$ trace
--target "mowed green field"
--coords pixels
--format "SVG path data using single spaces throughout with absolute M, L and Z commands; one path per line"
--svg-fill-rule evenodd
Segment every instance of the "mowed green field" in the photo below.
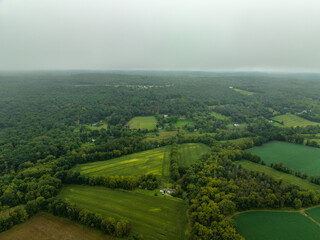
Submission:
M 272 120 L 275 120 L 279 122 L 283 122 L 285 127 L 294 127 L 299 126 L 304 127 L 310 125 L 320 125 L 320 123 L 314 122 L 308 120 L 292 114 L 285 114 L 283 115 L 277 116 L 272 118 Z
M 312 208 L 305 211 L 305 213 L 320 224 L 320 207 L 315 207 L 317 208 Z
M 293 175 L 284 173 L 276 170 L 270 167 L 244 160 L 241 161 L 237 161 L 236 163 L 240 165 L 245 169 L 252 171 L 262 172 L 273 177 L 274 179 L 279 180 L 277 181 L 282 180 L 284 184 L 293 184 L 300 187 L 301 188 L 307 190 L 313 190 L 319 192 L 320 192 L 320 185 L 314 184 L 310 182 L 307 180 L 302 179 Z
M 179 155 L 179 159 L 178 164 L 181 166 L 189 166 L 194 163 L 203 155 L 207 153 L 209 153 L 210 149 L 207 145 L 199 143 L 187 143 L 185 144 L 180 144 L 178 150 Z
M 259 155 L 266 164 L 270 165 L 271 163 L 282 162 L 285 166 L 309 175 L 309 176 L 316 175 L 320 175 L 320 149 L 301 145 L 284 142 L 272 141 L 274 142 L 267 143 L 261 146 L 248 150 L 250 153 Z
M 253 211 L 240 214 L 234 217 L 239 233 L 244 236 L 246 240 L 318 240 L 320 235 L 320 227 L 306 216 L 304 216 L 298 212 L 287 212 L 265 211 Z
M 156 128 L 157 119 L 153 116 L 142 116 L 140 117 L 135 117 L 131 119 L 128 123 L 129 127 L 132 129 L 146 129 L 151 130 Z
M 82 174 L 88 176 L 96 176 L 100 175 L 113 176 L 129 176 L 145 174 L 154 174 L 164 176 L 169 176 L 169 164 L 170 160 L 169 157 L 171 149 L 171 146 L 167 146 L 132 154 L 109 160 L 76 165 L 73 169 L 80 172 Z
M 70 185 L 63 188 L 58 196 L 59 197 L 65 199 L 89 210 L 99 213 L 104 217 L 127 218 L 132 224 L 132 229 L 133 233 L 142 233 L 145 239 L 152 240 L 171 239 L 173 240 L 186 239 L 187 227 L 187 217 L 186 213 L 187 209 L 187 203 L 184 201 L 180 201 L 161 198 L 146 195 L 139 193 L 108 189 L 103 187 L 98 187 L 74 185 Z
M 179 120 L 175 123 L 172 125 L 175 126 L 177 128 L 181 128 L 185 126 L 186 125 L 194 125 L 194 122 L 192 120 L 186 119 L 184 120 Z
M 73 168 L 75 171 L 79 171 L 82 175 L 91 176 L 97 176 L 101 175 L 112 176 L 129 176 L 145 174 L 152 174 L 159 175 L 165 177 L 169 175 L 169 171 L 170 157 L 171 146 L 167 146 L 158 148 L 137 153 L 132 154 L 109 160 L 77 165 Z M 204 154 L 208 153 L 210 148 L 204 144 L 194 143 L 188 143 L 184 144 L 179 144 L 179 163 L 185 166 L 189 165 L 193 163 L 197 160 Z
M 40 213 L 30 219 L 26 223 L 19 224 L 4 232 L 0 233 L 0 239 L 3 240 L 102 240 L 115 239 L 108 236 L 97 230 L 92 229 L 88 227 L 75 223 L 67 219 L 54 216 L 50 214 L 46 213 Z

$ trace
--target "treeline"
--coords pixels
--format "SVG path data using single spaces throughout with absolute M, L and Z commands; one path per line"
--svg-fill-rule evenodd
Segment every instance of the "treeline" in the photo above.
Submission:
M 63 179 L 63 182 L 67 184 L 85 184 L 93 186 L 98 185 L 113 189 L 115 188 L 119 188 L 128 190 L 132 190 L 139 187 L 139 188 L 151 190 L 156 189 L 159 185 L 159 181 L 156 175 L 150 174 L 143 175 L 137 176 L 84 176 L 77 172 L 69 170 Z
M 129 221 L 124 219 L 118 220 L 112 217 L 104 218 L 99 214 L 90 211 L 84 208 L 79 207 L 65 200 L 57 199 L 48 204 L 48 211 L 53 214 L 57 216 L 69 218 L 70 220 L 75 221 L 90 227 L 102 230 L 104 233 L 118 237 L 125 237 L 130 235 L 131 231 L 131 225 Z
M 28 218 L 29 217 L 27 212 L 22 205 L 9 210 L 3 211 L 5 212 L 0 212 L 0 232 L 7 230 L 13 226 L 20 223 L 25 222 Z
M 179 159 L 178 146 L 177 144 L 173 144 L 171 149 L 170 156 L 170 169 L 169 167 L 170 174 L 170 178 L 174 181 L 178 180 L 180 177 L 178 161 Z
M 232 145 L 227 149 L 216 146 L 209 157 L 203 158 L 190 168 L 188 172 L 182 177 L 182 187 L 188 194 L 191 225 L 191 234 L 194 239 L 221 239 L 226 240 L 243 239 L 236 231 L 234 223 L 226 217 L 232 214 L 236 211 L 261 208 L 272 208 L 293 207 L 297 209 L 304 207 L 308 207 L 319 203 L 319 196 L 313 191 L 304 191 L 293 185 L 283 185 L 281 181 L 277 181 L 263 173 L 248 171 L 233 163 L 233 160 L 242 157 L 242 151 L 238 149 L 232 149 Z

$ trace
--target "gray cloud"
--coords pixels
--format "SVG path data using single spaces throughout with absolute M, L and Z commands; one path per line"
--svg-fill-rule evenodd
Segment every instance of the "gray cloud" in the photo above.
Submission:
M 320 2 L 316 0 L 224 0 L 59 0 L 0 0 L 0 70 L 72 69 L 199 69 L 214 70 L 225 69 L 304 71 L 320 71 Z

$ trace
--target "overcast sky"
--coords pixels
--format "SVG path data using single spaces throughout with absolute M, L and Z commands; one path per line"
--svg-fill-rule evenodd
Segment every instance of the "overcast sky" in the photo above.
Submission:
M 0 70 L 29 70 L 82 69 L 94 70 L 123 69 L 237 70 L 314 71 L 320 71 L 320 0 L 315 0 L 0 0 Z

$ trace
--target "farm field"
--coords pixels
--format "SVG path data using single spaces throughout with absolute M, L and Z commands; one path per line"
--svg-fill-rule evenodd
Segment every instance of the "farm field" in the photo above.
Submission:
M 314 122 L 308 120 L 292 114 L 286 114 L 278 116 L 272 118 L 272 120 L 275 120 L 279 122 L 283 122 L 283 126 L 288 127 L 294 127 L 299 126 L 304 127 L 310 125 L 320 125 L 320 123 Z M 281 124 L 277 124 L 278 127 Z
M 144 140 L 149 141 L 155 141 L 155 140 L 159 141 L 167 139 L 171 139 L 171 138 L 176 136 L 178 133 L 178 131 L 160 131 L 159 130 L 158 135 L 155 133 L 149 133 L 147 134 L 147 138 Z
M 88 176 L 96 176 L 100 175 L 117 176 L 115 175 L 124 176 L 128 176 L 146 174 L 155 174 L 160 176 L 165 177 L 169 175 L 169 164 L 170 160 L 169 157 L 171 149 L 171 146 L 166 146 L 158 148 L 137 153 L 132 154 L 109 160 L 83 164 L 76 165 L 74 168 L 75 171 L 78 171 L 82 174 Z M 203 144 L 195 143 L 179 144 L 180 161 L 182 165 L 186 164 L 187 165 L 193 163 L 200 158 L 201 155 L 207 153 L 210 148 Z
M 207 145 L 199 143 L 187 143 L 185 144 L 180 144 L 179 147 L 178 151 L 179 153 L 179 159 L 178 164 L 181 166 L 189 166 L 194 163 L 197 160 L 203 155 L 207 153 L 209 153 L 210 149 Z
M 28 239 L 35 240 L 106 240 L 110 240 L 114 238 L 109 237 L 101 232 L 79 224 L 73 222 L 67 219 L 54 216 L 50 214 L 46 213 L 40 213 L 30 219 L 26 222 L 15 226 L 7 231 L 0 233 L 0 240 L 24 240 Z
M 59 197 L 65 199 L 89 210 L 99 213 L 104 217 L 127 218 L 132 224 L 132 229 L 133 233 L 141 233 L 145 239 L 155 240 L 166 239 L 172 240 L 185 239 L 187 228 L 187 217 L 186 213 L 187 209 L 187 203 L 183 201 L 179 201 L 150 196 L 140 193 L 117 190 L 113 190 L 102 187 L 83 186 L 75 185 L 70 185 L 63 188 L 58 196 Z
M 142 116 L 140 117 L 135 117 L 131 119 L 128 123 L 129 127 L 132 129 L 146 129 L 151 130 L 156 128 L 157 119 L 153 116 Z
M 83 164 L 76 165 L 74 169 L 76 171 L 78 171 L 82 174 L 88 176 L 96 176 L 100 175 L 117 176 L 115 175 L 128 176 L 146 174 L 154 174 L 164 176 L 168 176 L 169 172 L 169 155 L 171 150 L 171 146 L 167 146 L 132 154 L 109 160 Z
M 320 192 L 320 185 L 317 185 L 312 183 L 307 180 L 302 179 L 294 176 L 293 175 L 284 173 L 276 170 L 270 167 L 244 160 L 241 161 L 237 161 L 236 163 L 240 165 L 245 169 L 253 171 L 262 172 L 266 174 L 271 176 L 278 181 L 281 180 L 286 184 L 293 184 L 300 187 L 301 188 L 307 190 L 313 190 L 319 192 Z
M 305 213 L 316 221 L 320 224 L 320 207 L 315 207 L 317 208 L 312 208 L 305 211 Z
M 259 155 L 266 164 L 269 165 L 272 163 L 276 163 L 282 162 L 284 166 L 288 167 L 300 172 L 308 174 L 309 176 L 316 175 L 320 175 L 320 149 L 301 145 L 284 142 L 272 141 L 274 142 L 267 143 L 261 146 L 248 150 L 250 153 Z
M 262 211 L 252 211 L 250 212 L 243 213 L 234 217 L 239 233 L 244 236 L 246 240 L 273 240 L 277 239 L 286 240 L 315 240 L 319 239 L 320 231 L 320 227 L 315 223 L 307 217 L 298 212 Z

